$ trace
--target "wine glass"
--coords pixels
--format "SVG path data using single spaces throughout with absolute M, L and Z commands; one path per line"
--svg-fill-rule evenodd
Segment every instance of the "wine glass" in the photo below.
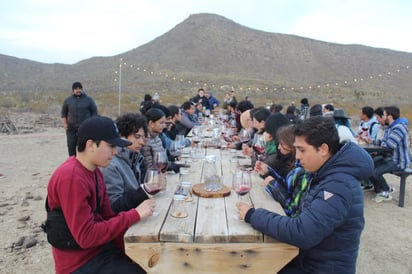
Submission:
M 243 128 L 242 128 L 239 133 L 240 142 L 244 143 L 248 143 L 249 142 L 251 137 L 250 138 L 250 134 L 248 130 Z
M 167 155 L 165 150 L 160 151 L 154 152 L 153 157 L 153 168 L 157 169 L 160 172 L 166 172 L 169 165 L 169 163 Z
M 246 170 L 239 168 L 234 172 L 232 179 L 232 188 L 237 194 L 238 198 L 238 202 L 241 202 L 243 197 L 249 192 L 252 186 L 250 172 Z M 235 216 L 236 219 L 240 219 L 239 215 L 237 213 Z
M 177 158 L 182 155 L 182 149 L 180 141 L 172 141 L 170 147 L 169 151 L 172 156 L 176 158 Z
M 166 178 L 159 170 L 155 169 L 148 169 L 146 173 L 144 179 L 143 186 L 146 192 L 151 195 L 154 195 L 163 190 L 166 188 Z M 154 210 L 153 215 L 154 216 L 156 216 L 160 213 L 155 211 Z
M 241 201 L 243 196 L 247 194 L 250 190 L 252 186 L 250 172 L 246 170 L 242 169 L 238 168 L 240 169 L 237 169 L 233 176 L 233 179 L 232 186 L 234 190 L 238 195 L 238 200 Z
M 199 153 L 199 152 L 201 149 L 201 143 L 202 139 L 201 136 L 197 135 L 194 135 L 192 139 L 192 140 L 195 145 L 194 153 L 195 151 L 195 153 Z
M 261 161 L 264 159 L 265 147 L 264 135 L 262 134 L 256 134 L 253 142 L 252 147 L 257 156 L 257 160 Z
M 185 139 L 184 135 L 176 135 L 175 141 L 178 142 L 179 146 L 181 150 L 185 147 Z

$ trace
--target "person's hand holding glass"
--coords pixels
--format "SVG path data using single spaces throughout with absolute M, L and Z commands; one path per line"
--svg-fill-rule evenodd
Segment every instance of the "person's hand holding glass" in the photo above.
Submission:
M 264 135 L 262 134 L 256 134 L 252 145 L 253 151 L 255 152 L 257 160 L 261 161 L 264 159 L 265 149 L 265 144 Z
M 145 191 L 150 195 L 154 195 L 163 190 L 166 189 L 166 179 L 165 175 L 160 172 L 156 169 L 148 169 L 146 173 L 144 180 L 143 186 Z M 154 216 L 158 215 L 158 212 L 153 211 L 153 216 Z

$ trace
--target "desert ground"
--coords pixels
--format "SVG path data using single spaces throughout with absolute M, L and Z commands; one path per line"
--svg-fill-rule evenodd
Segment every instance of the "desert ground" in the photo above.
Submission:
M 40 227 L 45 218 L 44 202 L 46 195 L 46 189 L 49 178 L 54 169 L 67 158 L 66 140 L 64 131 L 59 122 L 58 117 L 21 113 L 13 115 L 12 120 L 16 121 L 18 131 L 13 134 L 0 133 L 0 273 L 54 273 L 54 264 L 50 247 Z M 393 196 L 393 200 L 378 204 L 372 201 L 373 193 L 365 192 L 365 213 L 366 225 L 362 235 L 360 250 L 357 267 L 357 273 L 363 274 L 378 273 L 412 273 L 412 231 L 412 176 L 408 178 L 405 208 L 398 207 L 398 199 L 399 179 L 392 175 L 385 176 L 397 190 Z

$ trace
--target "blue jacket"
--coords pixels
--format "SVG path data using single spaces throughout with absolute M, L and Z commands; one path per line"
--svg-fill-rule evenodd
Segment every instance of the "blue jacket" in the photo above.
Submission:
M 309 273 L 332 273 L 336 274 L 345 273 L 355 273 L 361 233 L 364 227 L 363 194 L 359 181 L 371 176 L 373 169 L 373 161 L 366 151 L 353 142 L 347 142 L 342 145 L 339 151 L 328 160 L 317 172 L 312 174 L 312 179 L 300 207 L 300 213 L 294 218 L 279 215 L 264 209 L 250 209 L 246 216 L 245 221 L 250 223 L 256 229 L 280 241 L 299 247 L 299 254 L 295 261 L 300 269 Z

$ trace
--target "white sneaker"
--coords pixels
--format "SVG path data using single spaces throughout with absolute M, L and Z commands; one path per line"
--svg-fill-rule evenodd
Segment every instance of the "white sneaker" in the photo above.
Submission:
M 392 200 L 392 197 L 389 192 L 385 191 L 383 191 L 381 192 L 376 194 L 376 196 L 371 200 L 373 200 L 377 203 L 379 203 L 383 201 L 388 201 Z

